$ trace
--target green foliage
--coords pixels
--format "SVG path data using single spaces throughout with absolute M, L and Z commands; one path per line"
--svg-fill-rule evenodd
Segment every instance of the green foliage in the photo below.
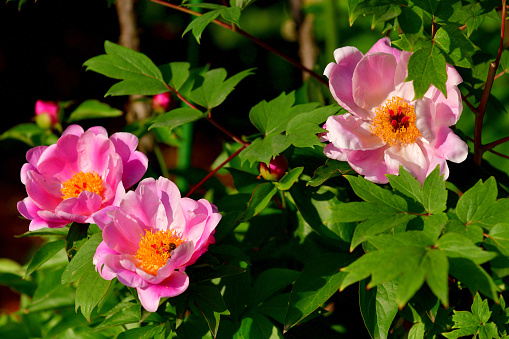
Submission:
M 220 16 L 225 20 L 240 26 L 239 21 L 241 13 L 241 8 L 236 6 L 229 7 L 225 6 L 205 3 L 201 4 L 193 4 L 187 6 L 207 8 L 214 9 L 202 15 L 192 21 L 187 27 L 182 35 L 183 36 L 191 30 L 193 35 L 198 43 L 200 43 L 202 33 L 209 23 L 210 23 L 218 17 Z
M 82 103 L 72 112 L 66 122 L 74 122 L 87 119 L 106 118 L 117 117 L 122 115 L 122 111 L 111 107 L 108 105 L 100 102 L 96 100 L 87 100 Z

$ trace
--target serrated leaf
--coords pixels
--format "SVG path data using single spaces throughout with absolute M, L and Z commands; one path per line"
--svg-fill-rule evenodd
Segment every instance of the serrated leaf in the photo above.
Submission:
M 116 338 L 119 339 L 149 339 L 153 338 L 160 333 L 165 329 L 165 324 L 155 324 L 153 325 L 149 325 L 137 328 L 129 329 L 120 333 Z
M 209 329 L 213 337 L 216 336 L 219 325 L 220 314 L 230 315 L 230 313 L 227 309 L 220 292 L 217 288 L 212 286 L 203 285 L 193 289 L 191 299 L 198 308 L 204 317 L 209 327 Z
M 290 116 L 290 111 L 295 101 L 295 93 L 291 91 L 288 95 L 283 92 L 280 96 L 268 102 L 262 101 L 253 107 L 250 111 L 249 118 L 253 125 L 264 135 L 273 134 L 278 134 L 284 131 L 285 128 Z
M 443 236 L 437 241 L 436 246 L 442 250 L 449 258 L 467 258 L 471 260 L 477 264 L 482 264 L 496 257 L 498 253 L 485 251 L 481 248 L 475 245 L 471 240 L 456 233 L 448 233 Z
M 434 46 L 430 41 L 423 47 L 412 54 L 409 59 L 408 64 L 408 74 L 406 81 L 413 81 L 415 95 L 414 99 L 421 98 L 427 91 L 432 84 L 440 90 L 445 96 L 447 92 L 445 84 L 447 79 L 446 62 L 445 57 L 440 53 L 439 48 Z
M 427 216 L 420 216 L 424 223 L 423 228 L 423 232 L 427 234 L 433 241 L 436 241 L 442 233 L 443 230 L 448 221 L 448 216 L 444 213 L 438 213 L 440 214 L 435 214 Z
M 434 40 L 435 43 L 440 49 L 446 58 L 447 62 L 455 66 L 470 68 L 473 66 L 472 56 L 478 49 L 462 32 L 456 25 L 444 25 L 439 28 L 435 35 Z
M 215 69 L 209 71 L 203 75 L 204 80 L 201 86 L 191 92 L 191 99 L 200 105 L 209 109 L 219 106 L 234 89 L 237 84 L 243 79 L 249 75 L 253 74 L 251 69 L 245 70 L 231 77 L 226 80 L 227 73 L 225 69 L 221 68 Z
M 62 275 L 62 284 L 73 282 L 79 279 L 81 276 L 92 264 L 93 257 L 99 244 L 102 242 L 102 233 L 95 233 L 89 240 L 83 244 L 79 250 L 69 263 L 66 268 Z
M 156 127 L 167 127 L 171 129 L 187 123 L 195 121 L 208 115 L 198 110 L 186 107 L 181 108 L 177 108 L 170 111 L 156 118 L 150 126 L 149 129 L 150 130 Z
M 97 100 L 87 100 L 82 103 L 72 112 L 67 120 L 68 123 L 76 121 L 84 120 L 89 119 L 104 118 L 117 117 L 122 115 L 122 111 L 114 108 L 104 103 L 102 103 Z
M 326 163 L 315 171 L 312 178 L 308 181 L 307 185 L 314 187 L 319 186 L 329 179 L 338 176 L 346 174 L 352 171 L 352 170 L 348 162 L 339 161 L 331 159 L 328 159 Z
M 431 290 L 439 299 L 446 308 L 449 306 L 449 288 L 448 283 L 449 263 L 446 254 L 439 250 L 431 250 L 426 253 L 424 267 L 427 273 L 426 278 L 427 283 Z
M 92 58 L 85 62 L 86 70 L 92 70 L 111 78 L 124 80 L 118 83 L 111 88 L 106 95 L 123 95 L 128 94 L 153 95 L 167 92 L 168 88 L 158 67 L 145 55 L 106 40 L 105 45 L 105 50 L 107 54 L 100 55 Z
M 278 328 L 273 325 L 265 316 L 257 312 L 250 312 L 243 317 L 241 321 L 240 327 L 233 337 L 235 339 L 242 339 L 246 338 L 255 339 L 284 339 Z
M 244 215 L 241 220 L 243 222 L 247 221 L 262 211 L 269 203 L 273 196 L 277 193 L 277 189 L 273 183 L 263 183 L 258 186 L 253 192 L 252 196 L 249 202 L 248 207 Z
M 423 339 L 424 337 L 425 328 L 425 324 L 421 322 L 414 324 L 409 331 L 408 335 L 408 339 Z
M 458 258 L 449 257 L 450 270 L 449 271 L 451 275 L 460 281 L 472 291 L 478 291 L 482 293 L 493 300 L 498 301 L 499 297 L 497 293 L 499 289 L 491 277 L 486 272 L 483 268 L 467 258 L 457 257 Z
M 443 179 L 443 175 L 440 175 L 440 170 L 438 165 L 426 178 L 424 181 L 422 189 L 422 195 L 423 199 L 422 202 L 424 207 L 427 212 L 432 214 L 442 212 L 446 209 L 447 196 L 448 194 L 446 189 L 445 182 Z
M 96 331 L 98 331 L 115 326 L 133 323 L 138 322 L 140 318 L 141 314 L 141 305 L 137 304 L 129 303 L 120 304 L 115 307 L 106 319 L 100 324 L 93 329 Z
M 496 224 L 490 231 L 487 237 L 484 242 L 497 248 L 503 256 L 509 257 L 509 224 Z
M 359 303 L 362 316 L 366 327 L 372 339 L 386 339 L 392 323 L 398 311 L 398 306 L 395 301 L 398 284 L 395 282 L 389 282 L 383 283 L 371 289 L 366 289 L 366 283 L 364 279 L 360 284 L 359 289 Z
M 166 83 L 168 83 L 175 91 L 179 91 L 182 86 L 187 80 L 190 74 L 189 69 L 191 64 L 187 62 L 172 62 L 170 63 L 159 66 L 159 70 L 160 69 Z
M 339 271 L 340 268 L 348 264 L 352 260 L 348 255 L 337 253 L 329 253 L 312 260 L 307 263 L 299 277 L 294 284 L 291 293 L 284 326 L 285 332 L 320 306 L 332 296 L 337 291 L 343 280 L 345 273 Z
M 409 173 L 400 165 L 399 171 L 399 175 L 386 175 L 388 179 L 391 186 L 396 190 L 409 198 L 413 199 L 417 202 L 422 204 L 423 200 L 423 196 L 421 184 Z
M 65 245 L 65 240 L 58 240 L 56 241 L 50 242 L 43 245 L 40 248 L 34 255 L 31 260 L 28 266 L 25 274 L 23 280 L 27 277 L 34 271 L 43 264 L 50 259 L 57 253 L 63 249 Z
M 467 225 L 475 224 L 489 230 L 498 223 L 503 223 L 509 220 L 509 199 L 502 199 L 496 200 L 498 192 L 494 178 L 490 177 L 484 184 L 480 181 L 462 195 L 458 202 L 456 210 L 459 219 Z
M 211 22 L 219 16 L 222 10 L 215 9 L 200 16 L 194 19 L 187 27 L 183 33 L 182 38 L 188 31 L 192 30 L 192 33 L 199 45 L 200 44 L 201 36 L 204 30 L 208 25 Z
M 82 276 L 79 282 L 76 292 L 76 296 L 75 311 L 77 312 L 81 306 L 81 312 L 86 319 L 90 322 L 90 317 L 93 309 L 99 304 L 106 294 L 112 283 L 112 281 L 103 279 L 96 271 L 94 266 L 90 266 Z
M 263 162 L 269 164 L 271 159 L 279 154 L 289 147 L 290 145 L 285 135 L 277 134 L 271 134 L 262 139 L 263 138 L 258 138 L 255 140 L 239 154 L 240 160 L 242 165 L 248 159 L 252 167 L 258 162 Z
M 359 176 L 351 176 L 347 175 L 345 177 L 349 182 L 357 196 L 368 202 L 383 206 L 384 212 L 392 212 L 394 213 L 407 211 L 407 203 L 402 197 L 392 194 L 390 191 L 383 189 L 377 185 Z
M 330 116 L 334 115 L 338 110 L 338 106 L 328 106 L 315 109 L 313 111 L 306 113 L 301 113 L 297 115 L 289 121 L 286 127 L 286 134 L 289 138 L 288 140 L 296 147 L 312 147 L 316 145 L 320 145 L 319 139 L 317 134 L 323 132 L 323 129 L 318 125 L 326 121 L 325 120 Z
M 289 190 L 292 186 L 298 179 L 299 177 L 302 173 L 304 169 L 304 167 L 298 167 L 293 169 L 282 177 L 279 182 L 274 182 L 274 185 L 280 190 Z

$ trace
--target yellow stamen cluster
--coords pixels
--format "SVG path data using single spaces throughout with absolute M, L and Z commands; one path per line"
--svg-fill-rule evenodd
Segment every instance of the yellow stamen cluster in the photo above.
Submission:
M 155 233 L 151 230 L 146 232 L 139 242 L 139 248 L 135 255 L 135 256 L 141 263 L 141 268 L 146 272 L 153 275 L 157 275 L 157 270 L 165 265 L 168 259 L 171 258 L 171 252 L 177 248 L 181 244 L 186 241 L 177 236 L 174 230 L 165 231 L 161 230 Z
M 414 112 L 414 107 L 412 106 L 403 99 L 399 97 L 393 97 L 377 108 L 375 109 L 376 115 L 373 121 L 373 126 L 369 129 L 371 129 L 372 134 L 379 136 L 383 141 L 391 146 L 395 144 L 403 146 L 415 143 L 417 139 L 421 135 L 415 124 L 416 120 L 416 116 Z
M 102 180 L 98 174 L 94 171 L 85 173 L 80 171 L 74 174 L 72 178 L 63 183 L 61 190 L 63 200 L 74 197 L 78 197 L 82 191 L 87 191 L 98 194 L 102 197 L 103 189 Z

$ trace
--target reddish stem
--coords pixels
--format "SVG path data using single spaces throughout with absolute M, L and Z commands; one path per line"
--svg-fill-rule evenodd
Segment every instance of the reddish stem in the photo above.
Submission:
M 205 177 L 195 186 L 187 193 L 185 197 L 188 197 L 193 193 L 207 181 L 211 177 L 220 169 L 235 157 L 243 150 L 248 146 L 246 145 L 242 145 L 239 149 L 231 155 L 217 167 L 212 171 Z
M 241 29 L 232 24 L 230 25 L 221 21 L 215 19 L 211 22 L 231 31 L 235 32 L 249 39 L 260 46 L 269 51 L 277 55 L 301 70 L 306 72 L 322 83 L 328 86 L 328 81 L 318 74 L 287 55 L 267 44 L 261 40 L 253 36 Z M 196 12 L 184 7 L 178 6 L 174 4 L 160 0 L 151 0 L 152 2 L 160 4 L 164 6 L 172 8 L 195 16 L 200 16 L 204 14 Z

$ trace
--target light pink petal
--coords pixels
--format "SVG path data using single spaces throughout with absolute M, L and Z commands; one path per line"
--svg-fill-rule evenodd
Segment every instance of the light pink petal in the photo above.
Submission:
M 390 93 L 395 90 L 394 81 L 395 72 L 397 64 L 395 57 L 391 54 L 376 53 L 366 56 L 360 60 L 353 74 L 352 85 L 352 91 L 354 100 L 357 105 L 363 109 L 370 110 L 379 106 L 384 103 Z
M 377 136 L 372 133 L 370 129 L 371 125 L 356 117 L 350 114 L 343 114 L 345 115 L 332 116 L 327 119 L 328 137 L 329 141 L 334 144 L 335 147 L 343 149 L 354 150 L 366 150 L 377 149 L 384 145 L 383 141 Z
M 410 173 L 422 184 L 425 178 L 429 168 L 428 154 L 425 147 L 421 147 L 422 144 L 418 141 L 418 142 L 409 145 L 403 146 L 396 146 L 391 147 L 386 150 L 386 157 L 392 159 L 400 164 Z
M 324 73 L 329 79 L 329 85 L 331 93 L 337 102 L 344 108 L 350 112 L 356 114 L 360 117 L 365 118 L 369 117 L 369 112 L 368 112 L 361 108 L 355 103 L 352 90 L 352 80 L 355 68 L 364 55 L 357 49 L 353 47 L 344 47 L 335 50 L 334 54 L 337 64 L 331 62 L 325 69 Z
M 94 171 L 98 173 L 103 173 L 108 165 L 109 155 L 115 152 L 112 142 L 106 137 L 101 134 L 96 136 L 93 132 L 86 131 L 80 138 L 77 144 L 76 149 L 78 153 L 78 160 L 79 168 L 84 172 L 90 172 Z
M 327 157 L 340 161 L 346 161 L 348 160 L 347 156 L 349 151 L 350 150 L 340 149 L 336 147 L 331 143 L 324 148 L 324 153 Z
M 135 220 L 144 225 L 152 227 L 156 225 L 150 225 L 149 221 L 144 211 L 144 206 L 142 206 L 142 199 L 139 192 L 130 191 L 125 194 L 125 196 L 120 202 L 119 208 L 125 213 Z M 153 208 L 157 208 L 157 206 L 153 206 Z
M 125 257 L 122 255 L 115 256 L 113 255 L 109 255 L 105 257 L 104 262 L 105 267 L 115 274 L 117 278 L 120 282 L 126 286 L 131 287 L 144 287 L 148 286 L 148 283 L 136 273 L 130 270 L 125 269 L 121 262 Z
M 62 134 L 62 136 L 69 135 L 81 136 L 84 132 L 83 128 L 81 126 L 77 125 L 70 125 Z
M 181 195 L 176 185 L 171 181 L 161 176 L 158 180 L 152 178 L 148 178 L 141 181 L 136 191 L 140 191 L 146 189 L 153 191 L 159 197 L 161 202 L 164 206 L 168 220 L 168 224 L 173 228 L 176 223 L 183 227 L 184 221 L 181 208 L 176 207 L 180 204 Z
M 107 280 L 111 280 L 116 277 L 116 274 L 108 269 L 104 266 L 104 262 L 107 256 L 112 255 L 117 256 L 121 254 L 109 248 L 106 243 L 102 241 L 97 248 L 95 254 L 93 258 L 93 263 L 96 267 L 96 271 L 100 274 L 103 279 Z
M 37 166 L 39 159 L 44 151 L 49 147 L 47 146 L 37 146 L 27 151 L 26 156 L 28 163 L 35 167 L 37 167 Z
M 113 224 L 106 225 L 103 230 L 103 238 L 104 240 L 110 248 L 120 253 L 134 255 L 137 251 L 139 247 L 139 242 L 141 238 L 145 233 L 145 232 L 141 225 L 129 215 L 127 215 L 120 210 L 114 210 L 109 213 L 113 216 Z
M 29 197 L 31 197 L 35 204 L 42 209 L 50 210 L 54 210 L 62 200 L 62 194 L 60 190 L 61 186 L 60 182 L 57 181 L 52 178 L 46 178 L 34 171 L 28 171 L 27 176 L 26 189 Z
M 124 168 L 122 179 L 126 188 L 130 187 L 140 180 L 146 172 L 148 165 L 148 158 L 141 152 L 135 150 L 138 144 L 138 138 L 130 133 L 115 133 L 110 139 L 114 145 L 117 153 L 121 156 Z
M 29 231 L 33 231 L 44 228 L 61 228 L 67 225 L 68 224 L 67 222 L 61 223 L 57 223 L 45 220 L 40 218 L 36 218 L 31 221 L 29 225 Z
M 205 243 L 198 248 L 198 249 L 194 251 L 193 255 L 186 265 L 187 266 L 193 265 L 201 255 L 207 251 L 210 244 L 214 244 L 215 242 L 215 237 L 212 235 L 210 235 Z
M 63 219 L 65 219 L 76 222 L 83 222 L 95 212 L 100 209 L 102 202 L 102 198 L 98 194 L 87 191 L 82 191 L 77 198 L 72 198 L 66 199 L 60 203 L 55 210 L 56 214 Z
M 463 162 L 467 158 L 468 154 L 468 147 L 466 143 L 459 137 L 448 127 L 442 127 L 439 131 L 437 141 L 434 147 L 448 160 L 457 163 Z
M 388 181 L 386 174 L 398 174 L 398 168 L 393 166 L 392 167 L 387 164 L 385 160 L 385 151 L 387 147 L 383 147 L 378 149 L 365 151 L 350 151 L 348 154 L 348 161 L 351 167 L 359 174 L 364 175 L 365 179 L 369 180 L 376 183 L 387 183 Z
M 20 174 L 21 180 L 21 181 L 25 186 L 28 178 L 27 173 L 27 172 L 31 170 L 36 170 L 36 168 L 30 164 L 29 163 L 26 163 L 22 166 Z
M 189 287 L 189 277 L 184 273 L 178 272 L 174 272 L 169 278 L 157 285 L 151 285 L 145 288 L 137 288 L 138 296 L 143 307 L 150 312 L 155 312 L 159 306 L 160 299 L 164 297 L 173 297 L 181 294 Z
M 20 214 L 27 219 L 31 220 L 37 217 L 37 213 L 40 209 L 33 201 L 30 197 L 27 197 L 21 201 L 20 200 L 17 204 L 17 208 Z
M 63 182 L 71 178 L 74 174 L 80 170 L 77 162 L 78 156 L 76 149 L 76 146 L 78 139 L 75 135 L 67 135 L 61 137 L 56 144 L 49 146 L 40 158 L 37 166 L 40 173 L 47 177 L 53 177 L 58 180 Z
M 425 98 L 416 101 L 414 109 L 416 116 L 416 126 L 423 137 L 429 142 L 433 144 L 436 138 L 434 116 L 435 118 L 435 105 L 429 98 Z
M 102 230 L 108 225 L 113 223 L 113 221 L 109 214 L 110 214 L 110 211 L 118 209 L 118 207 L 112 206 L 108 206 L 103 208 L 97 212 L 93 215 L 93 222 Z
M 137 212 L 136 216 L 143 217 L 147 221 L 146 224 L 151 226 L 155 231 L 162 230 L 168 230 L 168 218 L 166 214 L 165 206 L 161 202 L 155 191 L 150 190 L 147 186 L 143 186 L 136 191 L 139 198 L 140 203 Z M 120 208 L 125 209 L 127 205 L 122 204 Z
M 385 53 L 393 55 L 396 59 L 397 63 L 398 61 L 399 63 L 401 54 L 406 52 L 402 52 L 402 51 L 395 48 L 391 47 L 391 42 L 390 38 L 386 37 L 379 39 L 371 48 L 366 54 L 366 55 L 370 55 L 376 53 Z
M 101 126 L 95 126 L 88 129 L 87 132 L 91 132 L 95 134 L 97 136 L 103 136 L 107 138 L 108 138 L 108 134 L 105 128 Z

